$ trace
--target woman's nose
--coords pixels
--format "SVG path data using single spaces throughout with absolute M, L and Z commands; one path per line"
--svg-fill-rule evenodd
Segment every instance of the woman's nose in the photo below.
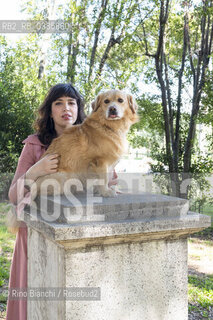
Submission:
M 70 108 L 69 103 L 65 103 L 65 107 L 64 108 L 65 110 L 69 110 Z

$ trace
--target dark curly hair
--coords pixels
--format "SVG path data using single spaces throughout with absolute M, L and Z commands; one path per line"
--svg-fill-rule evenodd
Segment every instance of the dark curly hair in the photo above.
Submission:
M 44 144 L 48 146 L 57 135 L 54 127 L 54 123 L 50 116 L 51 114 L 51 107 L 53 102 L 59 98 L 64 96 L 69 97 L 76 99 L 78 107 L 78 113 L 76 122 L 72 125 L 81 124 L 86 117 L 84 110 L 84 100 L 82 96 L 70 83 L 64 84 L 60 83 L 50 88 L 50 89 L 44 101 L 41 105 L 38 110 L 39 115 L 34 124 L 34 127 L 38 135 L 39 140 Z

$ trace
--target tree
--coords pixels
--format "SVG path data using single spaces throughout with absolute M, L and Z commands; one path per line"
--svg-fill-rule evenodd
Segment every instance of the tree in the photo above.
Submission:
M 192 155 L 195 142 L 196 122 L 198 117 L 201 104 L 201 99 L 206 81 L 206 75 L 208 68 L 212 48 L 213 30 L 213 8 L 212 1 L 205 0 L 198 6 L 193 5 L 193 10 L 190 9 L 190 1 L 183 1 L 179 10 L 176 14 L 172 8 L 172 1 L 168 0 L 160 0 L 158 17 L 159 25 L 157 36 L 153 31 L 153 27 L 147 34 L 147 26 L 151 23 L 142 21 L 142 26 L 139 35 L 145 49 L 145 55 L 150 58 L 154 59 L 156 76 L 161 92 L 161 100 L 163 112 L 166 147 L 166 159 L 172 179 L 173 193 L 177 196 L 181 196 L 180 186 L 183 179 L 189 177 L 189 173 L 192 167 Z M 190 85 L 191 78 L 193 82 L 193 90 L 191 102 L 190 120 L 189 120 L 186 138 L 182 142 L 180 136 L 181 132 L 180 128 L 182 119 L 183 109 L 183 88 Z M 174 98 L 174 85 L 177 85 L 177 89 L 176 98 Z M 182 44 L 180 47 L 180 31 L 182 34 Z M 183 156 L 181 153 L 182 147 L 181 143 L 184 143 Z M 181 195 L 186 197 L 187 193 Z M 180 173 L 183 173 L 181 177 Z
M 212 123 L 208 115 L 212 113 L 211 100 L 211 86 L 208 82 L 212 75 L 209 65 L 212 42 L 212 3 L 208 0 L 195 5 L 192 1 L 188 1 L 176 3 L 172 0 L 149 0 L 145 2 L 129 0 L 77 0 L 66 0 L 62 6 L 51 0 L 26 0 L 24 6 L 31 19 L 49 19 L 54 7 L 55 19 L 59 18 L 68 22 L 73 26 L 68 34 L 53 34 L 48 37 L 48 41 L 44 41 L 44 34 L 30 35 L 21 41 L 18 47 L 11 50 L 5 49 L 6 55 L 1 57 L 1 91 L 0 95 L 2 107 L 1 115 L 5 120 L 6 128 L 11 120 L 14 128 L 18 128 L 17 132 L 12 134 L 7 130 L 7 140 L 12 141 L 11 148 L 12 152 L 21 151 L 21 141 L 31 129 L 34 108 L 37 108 L 50 86 L 59 82 L 72 81 L 83 94 L 88 106 L 100 90 L 115 87 L 121 89 L 125 89 L 137 96 L 143 120 L 132 130 L 130 138 L 133 144 L 150 145 L 151 156 L 158 162 L 152 169 L 171 173 L 173 184 L 173 194 L 180 195 L 180 185 L 184 177 L 183 172 L 191 173 L 196 171 L 196 165 L 199 170 L 204 170 L 206 166 L 198 165 L 199 151 L 196 144 L 196 122 Z M 156 93 L 147 97 L 142 96 L 144 82 L 151 84 L 155 83 Z M 143 137 L 134 135 L 136 130 L 147 130 Z M 191 82 L 193 84 L 191 97 L 185 93 L 191 90 Z M 207 157 L 203 156 L 201 160 L 206 164 Z M 26 124 L 22 129 L 23 119 Z M 160 105 L 159 102 L 158 87 L 160 94 Z M 13 141 L 17 147 L 13 149 Z M 3 138 L 4 131 L 0 129 Z M 46 53 L 42 58 L 41 52 Z M 190 170 L 186 171 L 188 165 Z
M 52 48 L 56 54 L 55 54 L 51 63 L 58 66 L 62 70 L 61 75 L 81 89 L 87 103 L 90 102 L 102 87 L 110 87 L 117 86 L 117 78 L 115 74 L 115 63 L 118 59 L 118 52 L 122 54 L 124 48 L 130 50 L 127 45 L 127 41 L 131 39 L 131 34 L 135 31 L 130 26 L 137 8 L 133 0 L 120 0 L 116 1 L 110 0 L 104 0 L 100 1 L 94 0 L 81 0 L 77 1 L 71 0 L 63 7 L 64 11 L 59 14 L 72 25 L 71 32 L 67 35 L 55 35 L 54 40 L 55 44 Z M 123 76 L 122 87 L 124 87 L 128 80 L 128 77 Z M 126 66 L 127 62 L 123 59 L 118 62 Z M 128 73 L 128 68 L 123 73 Z M 65 66 L 65 62 L 67 57 L 67 63 Z M 131 62 L 130 67 L 134 62 Z
M 4 38 L 0 38 L 1 44 L 0 75 L 0 153 L 0 168 L 1 172 L 14 172 L 17 164 L 17 159 L 23 147 L 22 142 L 27 136 L 33 132 L 32 124 L 35 118 L 35 114 L 34 111 L 38 108 L 44 97 L 47 91 L 53 82 L 53 78 L 50 76 L 43 77 L 42 79 L 38 79 L 38 73 L 37 56 L 38 54 L 37 35 L 28 35 L 24 42 L 20 41 L 15 48 L 10 48 Z

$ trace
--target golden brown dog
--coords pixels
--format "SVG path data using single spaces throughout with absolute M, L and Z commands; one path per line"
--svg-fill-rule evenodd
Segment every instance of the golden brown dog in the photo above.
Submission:
M 137 106 L 132 96 L 121 91 L 117 90 L 110 90 L 103 93 L 100 93 L 92 104 L 93 111 L 85 120 L 82 124 L 67 128 L 61 136 L 53 140 L 51 144 L 44 155 L 56 153 L 60 155 L 60 159 L 57 173 L 52 174 L 41 177 L 36 181 L 36 187 L 43 193 L 42 189 L 43 181 L 48 178 L 55 179 L 58 183 L 56 188 L 53 194 L 59 194 L 64 192 L 63 188 L 68 178 L 78 178 L 84 186 L 88 178 L 99 178 L 104 180 L 104 185 L 98 186 L 98 193 L 105 197 L 115 196 L 115 191 L 108 187 L 108 172 L 118 161 L 124 152 L 126 144 L 126 135 L 131 125 L 137 121 L 138 117 L 136 112 Z M 53 189 L 47 193 L 49 194 L 53 193 Z

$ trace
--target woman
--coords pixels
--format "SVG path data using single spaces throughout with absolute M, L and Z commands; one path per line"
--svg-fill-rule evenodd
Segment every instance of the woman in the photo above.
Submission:
M 29 203 L 29 189 L 24 186 L 25 179 L 34 181 L 39 177 L 48 174 L 53 173 L 57 171 L 58 163 L 58 154 L 48 155 L 40 159 L 54 138 L 60 136 L 68 125 L 73 125 L 82 123 L 85 117 L 83 98 L 71 84 L 58 84 L 50 89 L 43 103 L 39 109 L 39 117 L 36 121 L 35 125 L 36 129 L 36 134 L 31 135 L 22 142 L 25 144 L 19 159 L 17 168 L 9 192 L 9 198 L 12 203 L 16 205 L 18 215 L 23 209 L 25 205 Z M 23 221 L 17 233 L 10 274 L 9 288 L 27 289 L 27 228 Z M 27 299 L 16 300 L 8 299 L 6 320 L 27 320 Z

